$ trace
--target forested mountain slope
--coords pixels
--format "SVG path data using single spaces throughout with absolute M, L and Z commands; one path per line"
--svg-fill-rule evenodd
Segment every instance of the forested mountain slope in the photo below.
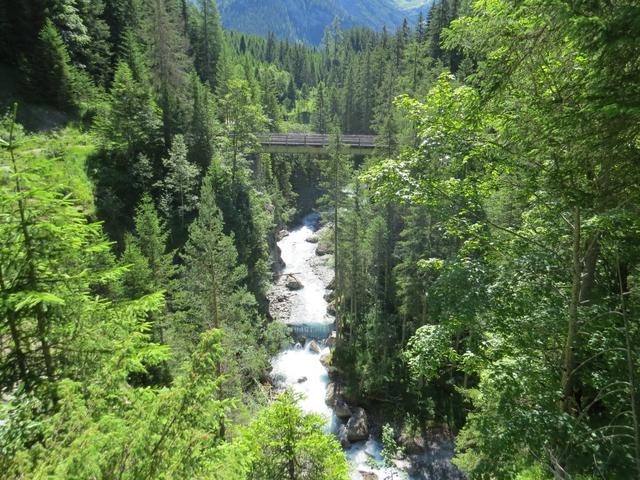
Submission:
M 426 16 L 393 30 L 344 29 L 334 22 L 324 33 L 322 46 L 225 30 L 214 0 L 0 0 L 0 60 L 12 77 L 1 80 L 3 101 L 19 100 L 1 114 L 0 139 L 0 471 L 6 479 L 41 478 L 279 480 L 283 478 L 337 480 L 350 478 L 345 453 L 321 418 L 301 412 L 295 395 L 280 392 L 270 372 L 272 357 L 293 344 L 289 330 L 270 315 L 268 300 L 278 262 L 275 236 L 313 208 L 323 213 L 326 236 L 317 239 L 336 272 L 330 301 L 336 328 L 332 355 L 324 358 L 346 407 L 364 407 L 380 419 L 386 464 L 439 438 L 456 438 L 456 464 L 472 479 L 640 479 L 640 6 L 637 1 L 595 2 L 548 0 L 436 1 Z M 331 133 L 332 143 L 323 156 L 264 153 L 255 134 L 263 131 Z M 378 134 L 380 146 L 366 158 L 349 155 L 339 138 L 343 132 Z M 24 102 L 61 113 L 46 133 L 33 133 L 21 113 Z M 276 19 L 287 12 L 277 10 L 262 13 Z
M 224 26 L 234 30 L 266 36 L 271 31 L 279 37 L 294 40 L 301 40 L 314 45 L 320 44 L 326 27 L 330 25 L 337 16 L 344 27 L 365 26 L 379 31 L 385 26 L 389 29 L 393 29 L 401 24 L 405 18 L 414 21 L 420 8 L 426 13 L 430 1 L 408 3 L 391 0 L 221 0 L 220 8 Z

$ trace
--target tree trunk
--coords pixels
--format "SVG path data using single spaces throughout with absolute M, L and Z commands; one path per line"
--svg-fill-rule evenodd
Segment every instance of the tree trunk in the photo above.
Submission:
M 577 334 L 578 312 L 582 287 L 581 237 L 581 214 L 580 209 L 577 205 L 574 209 L 574 214 L 572 258 L 572 289 L 567 326 L 567 331 L 564 350 L 564 368 L 562 382 L 562 390 L 563 394 L 562 405 L 562 410 L 566 413 L 570 413 L 572 408 L 573 386 L 573 373 L 575 360 L 574 355 Z
M 625 297 L 625 290 L 620 263 L 618 263 L 618 276 L 622 314 L 624 322 L 625 344 L 625 349 L 627 368 L 627 374 L 629 385 L 629 404 L 630 402 L 633 425 L 634 450 L 635 456 L 634 460 L 636 468 L 636 478 L 640 480 L 640 436 L 639 415 L 637 406 L 636 391 L 637 388 L 635 375 L 636 369 L 634 359 L 636 356 L 632 347 L 632 343 L 629 331 L 629 323 Z

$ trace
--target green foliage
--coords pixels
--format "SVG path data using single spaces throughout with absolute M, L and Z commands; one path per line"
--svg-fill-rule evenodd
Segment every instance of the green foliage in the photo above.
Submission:
M 147 86 L 135 79 L 131 69 L 125 62 L 118 63 L 110 95 L 110 101 L 105 112 L 101 114 L 96 123 L 96 129 L 104 146 L 108 150 L 132 157 L 150 148 L 158 139 L 160 123 L 159 111 Z
M 68 51 L 59 32 L 51 21 L 47 19 L 38 37 L 38 46 L 33 56 L 23 68 L 29 81 L 28 87 L 32 98 L 43 97 L 52 105 L 64 111 L 72 111 L 78 107 L 79 92 L 75 89 L 77 85 L 75 82 L 77 74 L 72 67 Z
M 383 425 L 382 434 L 382 442 L 383 446 L 382 455 L 385 464 L 389 466 L 393 464 L 393 460 L 397 458 L 402 451 L 401 447 L 399 447 L 395 439 L 395 432 L 393 428 L 388 424 Z
M 335 438 L 322 432 L 325 420 L 318 416 L 303 414 L 296 404 L 297 399 L 292 393 L 288 392 L 281 395 L 244 430 L 237 442 L 236 449 L 247 457 L 242 461 L 246 466 L 246 478 L 258 480 L 303 479 L 313 479 L 340 480 L 349 478 L 345 456 Z
M 185 215 L 192 211 L 196 208 L 198 198 L 196 192 L 199 172 L 198 167 L 188 161 L 188 150 L 182 135 L 175 135 L 172 140 L 172 144 L 167 158 L 162 159 L 166 174 L 160 185 L 162 192 L 160 202 L 160 207 L 166 217 L 171 219 L 176 213 L 181 225 L 184 225 Z

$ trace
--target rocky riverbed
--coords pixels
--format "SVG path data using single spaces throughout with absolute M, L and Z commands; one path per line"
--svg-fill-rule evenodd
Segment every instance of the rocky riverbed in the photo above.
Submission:
M 299 405 L 306 411 L 324 415 L 327 419 L 327 430 L 336 434 L 352 465 L 352 480 L 401 479 L 457 480 L 465 478 L 451 463 L 453 452 L 453 442 L 445 436 L 429 438 L 401 436 L 398 440 L 405 448 L 392 465 L 382 465 L 380 433 L 383 420 L 343 396 L 339 372 L 332 363 L 332 348 L 335 342 L 333 298 L 334 278 L 331 249 L 327 242 L 329 225 L 320 226 L 318 214 L 306 216 L 302 226 L 289 232 L 283 230 L 277 236 L 284 266 L 268 295 L 271 315 L 274 320 L 283 322 L 290 326 L 295 344 L 273 359 L 273 382 L 277 388 L 291 388 L 304 396 Z

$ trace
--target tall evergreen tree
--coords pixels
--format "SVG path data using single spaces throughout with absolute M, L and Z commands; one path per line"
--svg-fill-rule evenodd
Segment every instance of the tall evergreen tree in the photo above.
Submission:
M 199 25 L 194 47 L 195 53 L 195 66 L 203 81 L 211 88 L 216 88 L 217 82 L 218 64 L 223 51 L 223 36 L 220 18 L 218 11 L 216 2 L 212 0 L 198 0 L 198 4 L 200 12 Z
M 34 56 L 24 66 L 28 80 L 29 93 L 33 98 L 43 99 L 61 110 L 70 111 L 78 107 L 77 93 L 74 85 L 75 75 L 66 46 L 61 35 L 52 21 L 47 19 L 39 34 Z

